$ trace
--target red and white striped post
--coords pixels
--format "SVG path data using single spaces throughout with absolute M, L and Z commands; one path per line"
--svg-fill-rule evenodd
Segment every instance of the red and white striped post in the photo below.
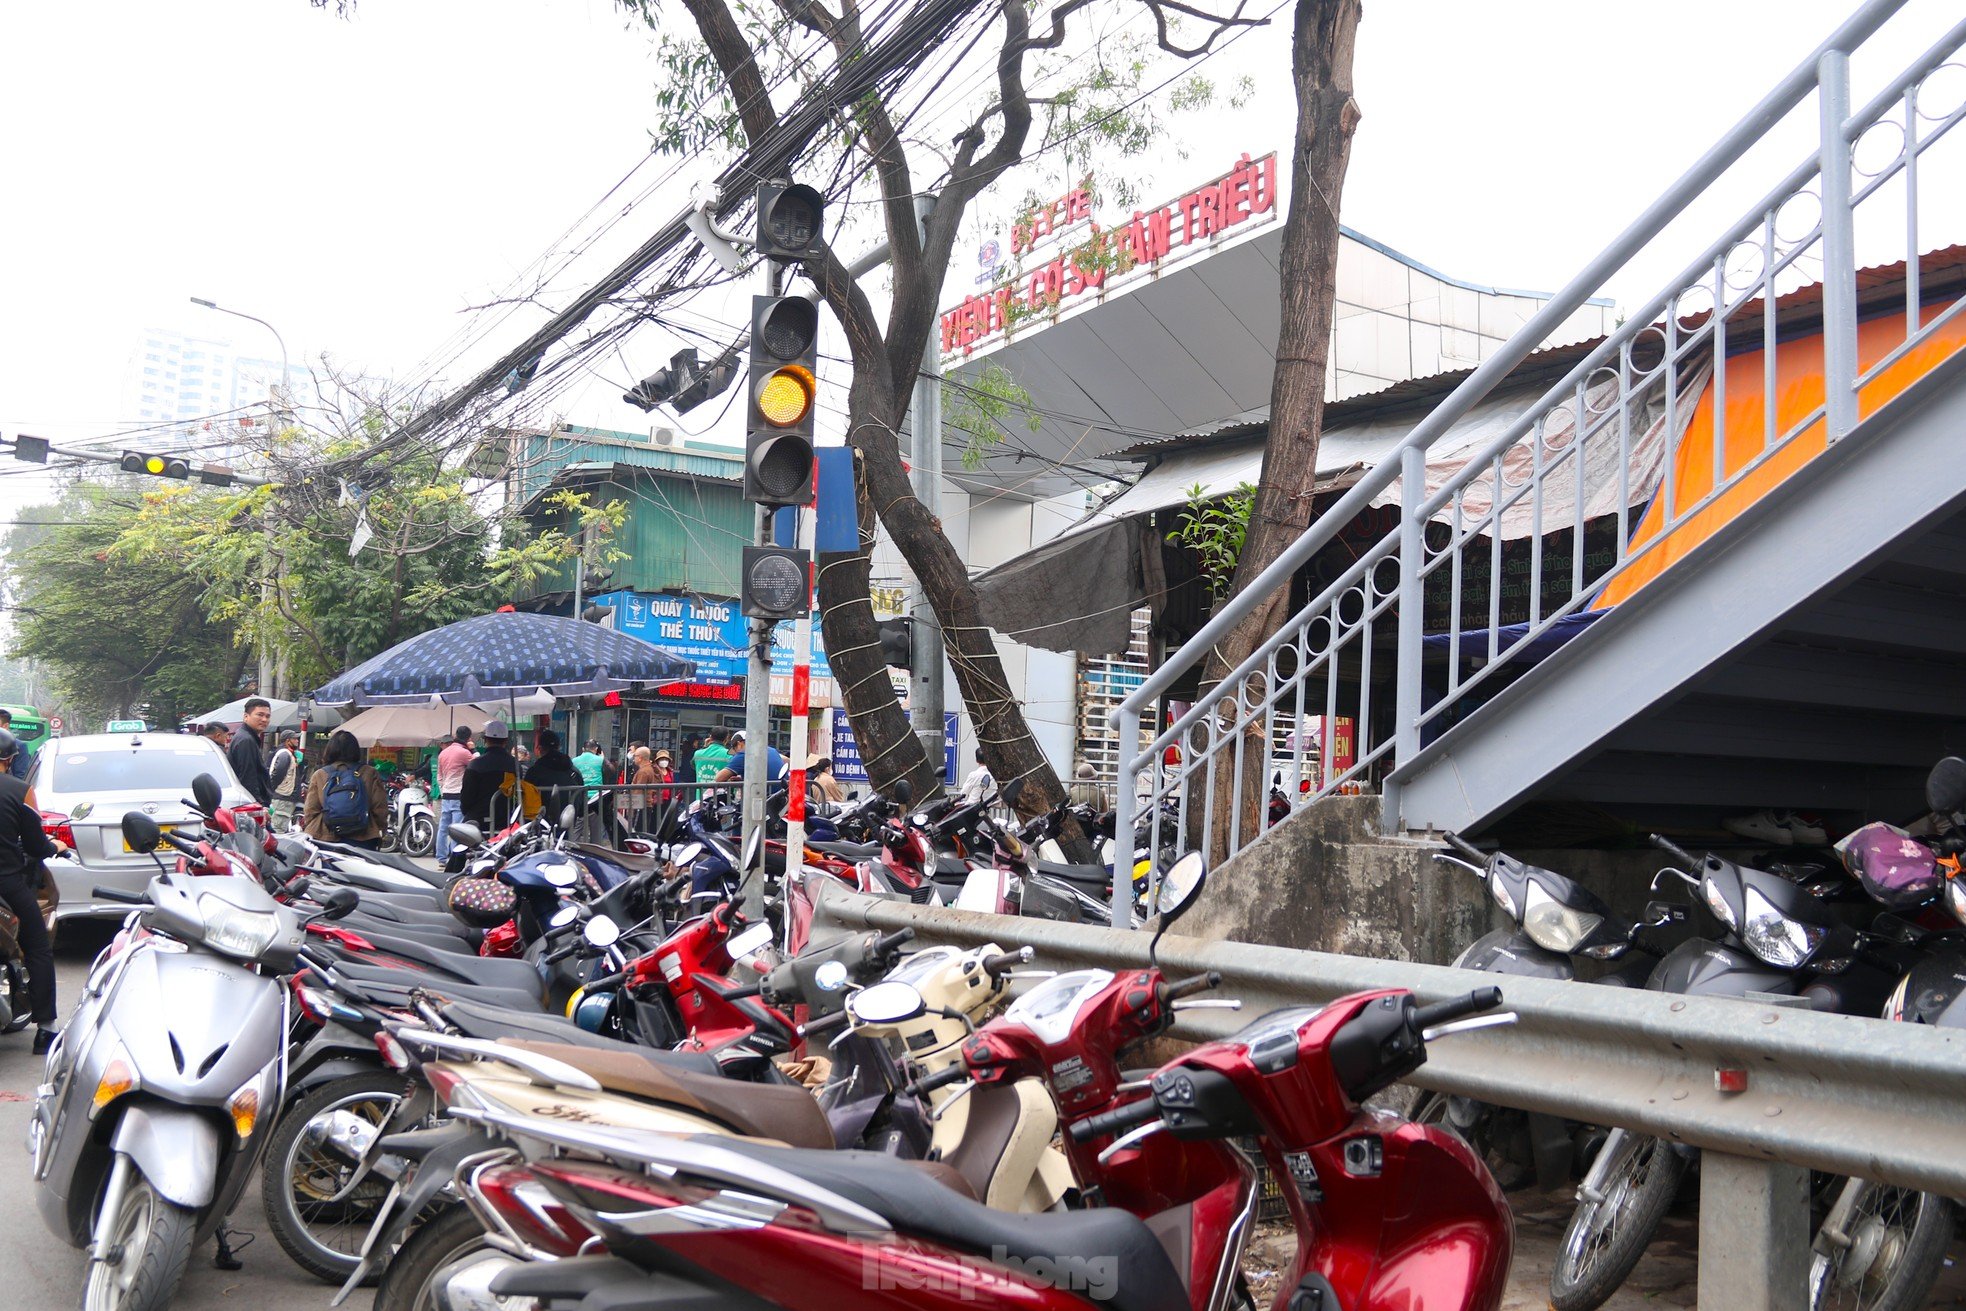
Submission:
M 815 460 L 814 501 L 797 525 L 796 542 L 804 552 L 808 571 L 808 605 L 794 621 L 793 656 L 790 696 L 790 766 L 786 812 L 786 884 L 802 876 L 807 795 L 806 764 L 810 756 L 810 692 L 814 590 L 817 578 L 811 546 L 816 517 L 818 475 Z

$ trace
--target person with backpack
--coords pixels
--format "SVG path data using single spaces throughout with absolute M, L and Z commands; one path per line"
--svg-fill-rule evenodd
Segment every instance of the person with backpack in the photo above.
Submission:
M 376 850 L 387 825 L 388 795 L 378 775 L 365 761 L 363 749 L 354 735 L 344 730 L 332 734 L 322 764 L 309 776 L 303 811 L 303 832 L 318 840 L 336 842 Z

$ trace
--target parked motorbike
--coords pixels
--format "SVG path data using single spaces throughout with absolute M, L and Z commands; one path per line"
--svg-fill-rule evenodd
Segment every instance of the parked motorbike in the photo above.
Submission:
M 1623 923 L 1604 902 L 1579 884 L 1551 870 L 1526 864 L 1499 851 L 1489 855 L 1451 833 L 1445 839 L 1460 855 L 1436 853 L 1434 859 L 1465 869 L 1482 881 L 1495 905 L 1513 922 L 1476 940 L 1453 961 L 1453 966 L 1511 976 L 1569 980 L 1576 978 L 1575 957 L 1607 962 L 1622 960 L 1635 945 L 1648 954 L 1605 971 L 1593 981 L 1606 986 L 1643 987 L 1660 952 L 1648 939 L 1646 931 L 1685 921 L 1685 907 L 1655 901 L 1640 922 Z M 1578 1163 L 1587 1160 L 1604 1138 L 1604 1130 L 1549 1115 L 1490 1105 L 1471 1098 L 1426 1091 L 1409 1113 L 1416 1122 L 1440 1125 L 1466 1138 L 1506 1189 L 1522 1186 L 1533 1178 L 1542 1189 L 1554 1189 L 1569 1182 Z
M 1723 931 L 1719 939 L 1696 937 L 1682 943 L 1657 963 L 1646 987 L 1669 993 L 1743 998 L 1752 992 L 1796 996 L 1814 1009 L 1844 1014 L 1876 1015 L 1898 978 L 1870 960 L 1866 939 L 1820 898 L 1780 875 L 1743 866 L 1712 853 L 1700 860 L 1655 833 L 1652 842 L 1680 862 L 1659 874 L 1684 881 Z M 1552 1267 L 1551 1304 L 1555 1311 L 1593 1311 L 1623 1283 L 1649 1244 L 1698 1151 L 1620 1128 L 1611 1130 L 1578 1188 L 1578 1201 Z
M 123 820 L 123 835 L 133 850 L 153 853 L 164 843 L 188 857 L 175 871 L 162 868 L 142 896 L 98 888 L 96 895 L 141 906 L 119 940 L 95 962 L 73 1015 L 49 1054 L 28 1134 L 42 1219 L 57 1238 L 90 1253 L 84 1305 L 104 1311 L 150 1311 L 170 1304 L 195 1244 L 216 1235 L 221 1266 L 234 1261 L 223 1230 L 266 1140 L 270 1117 L 281 1101 L 289 1010 L 281 973 L 291 967 L 307 938 L 300 918 L 274 901 L 255 879 L 192 873 L 188 860 L 209 861 L 210 851 L 133 810 Z M 195 786 L 216 807 L 217 783 L 202 775 Z
M 399 850 L 409 857 L 426 857 L 434 852 L 438 817 L 431 803 L 428 787 L 421 778 L 398 776 L 390 782 L 388 819 L 381 843 L 383 851 Z

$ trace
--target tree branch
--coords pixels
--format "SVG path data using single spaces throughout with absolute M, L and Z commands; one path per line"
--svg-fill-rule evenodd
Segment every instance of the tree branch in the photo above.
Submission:
M 1268 19 L 1241 18 L 1248 0 L 1238 0 L 1235 11 L 1229 16 L 1219 16 L 1175 0 L 1143 0 L 1155 19 L 1157 31 L 1157 43 L 1161 49 L 1180 58 L 1194 58 L 1208 53 L 1220 37 L 1232 27 L 1249 27 L 1267 25 Z M 1169 10 L 1201 19 L 1213 26 L 1206 41 L 1197 47 L 1187 48 L 1174 44 L 1171 38 L 1172 24 L 1167 14 Z

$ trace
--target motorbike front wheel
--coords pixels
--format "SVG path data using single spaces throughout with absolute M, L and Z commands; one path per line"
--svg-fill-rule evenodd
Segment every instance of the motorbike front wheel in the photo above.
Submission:
M 406 822 L 400 844 L 403 854 L 413 857 L 426 857 L 434 852 L 436 832 L 434 819 L 430 815 L 418 814 L 411 816 Z
M 262 1165 L 262 1199 L 273 1235 L 296 1265 L 326 1283 L 340 1284 L 355 1270 L 366 1233 L 391 1186 L 377 1174 L 364 1179 L 347 1197 L 340 1196 L 353 1175 L 356 1159 L 349 1154 L 350 1134 L 386 1124 L 404 1092 L 403 1078 L 383 1070 L 356 1074 L 324 1084 L 300 1099 L 280 1119 Z
M 134 1167 L 116 1215 L 99 1217 L 98 1227 L 107 1229 L 105 1246 L 114 1259 L 91 1264 L 82 1297 L 82 1311 L 161 1311 L 172 1302 L 189 1262 L 196 1227 L 194 1212 L 166 1201 Z
M 1853 1179 L 1844 1188 L 1857 1190 L 1838 1240 L 1819 1230 L 1812 1253 L 1809 1290 L 1811 1311 L 1911 1311 L 1924 1306 L 1941 1269 L 1953 1229 L 1947 1201 L 1938 1195 Z
M 1599 1201 L 1592 1202 L 1581 1195 L 1552 1268 L 1550 1305 L 1554 1311 L 1595 1311 L 1621 1286 L 1644 1253 L 1677 1192 L 1687 1166 L 1685 1158 L 1660 1139 L 1637 1134 L 1624 1134 L 1603 1150 L 1616 1152 L 1603 1174 Z
M 373 1302 L 373 1311 L 434 1311 L 450 1303 L 437 1301 L 439 1275 L 448 1277 L 457 1265 L 475 1256 L 515 1265 L 517 1260 L 493 1245 L 476 1217 L 464 1206 L 453 1204 L 420 1226 L 389 1261 Z

